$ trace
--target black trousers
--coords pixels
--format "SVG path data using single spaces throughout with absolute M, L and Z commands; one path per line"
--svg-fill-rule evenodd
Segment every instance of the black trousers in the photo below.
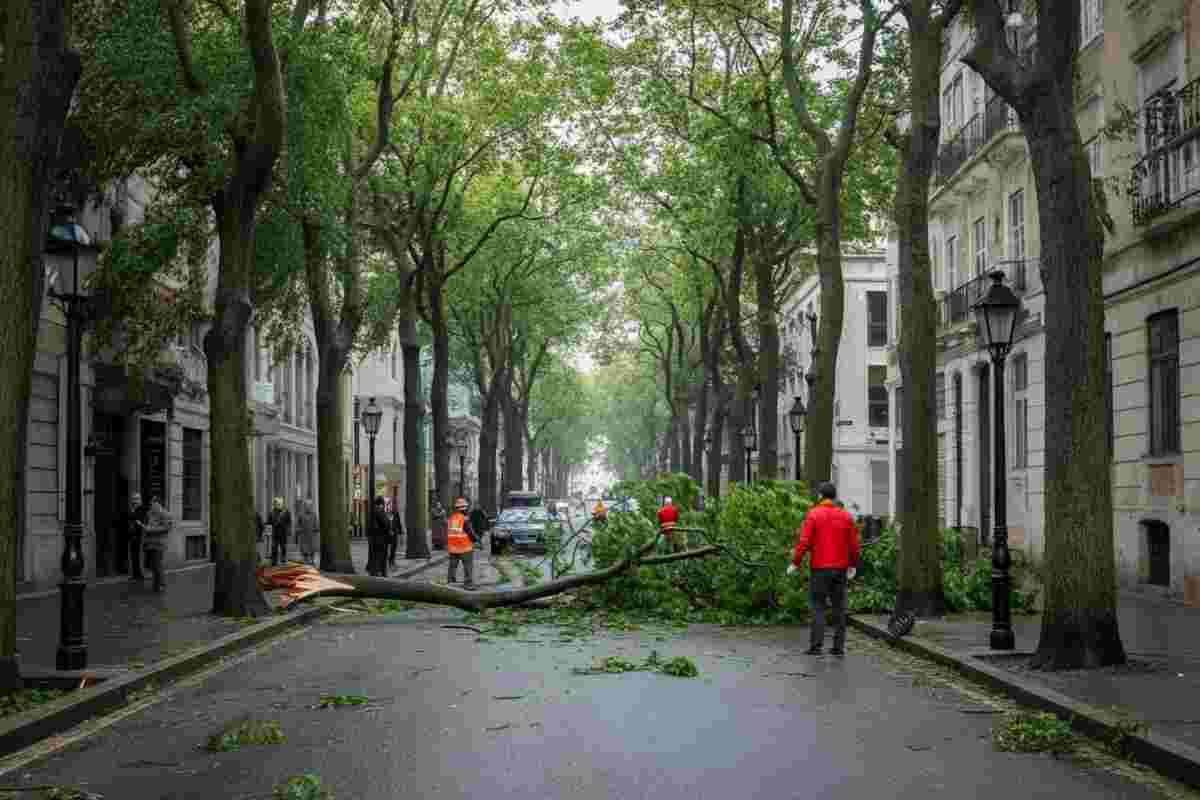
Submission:
M 286 535 L 281 535 L 277 534 L 272 536 L 272 564 L 282 563 L 286 563 L 287 559 L 287 540 Z
M 396 558 L 399 539 L 399 534 L 393 533 L 388 536 L 387 553 L 388 551 L 387 560 L 390 565 L 395 565 Z
M 144 579 L 143 564 L 143 533 L 140 531 L 130 531 L 128 538 L 128 549 L 130 560 L 130 573 L 132 578 L 139 580 Z
M 821 648 L 823 644 L 827 600 L 832 609 L 834 632 L 833 649 L 840 650 L 844 648 L 846 624 L 846 598 L 847 582 L 845 569 L 813 569 L 810 582 L 810 595 L 813 612 L 810 643 L 812 648 Z
M 386 561 L 388 545 L 386 535 L 368 534 L 368 560 L 367 569 L 368 575 L 387 577 L 387 565 Z

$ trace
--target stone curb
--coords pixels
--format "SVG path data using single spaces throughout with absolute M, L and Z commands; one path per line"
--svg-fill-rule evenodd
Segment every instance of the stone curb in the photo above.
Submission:
M 40 741 L 68 730 L 92 718 L 106 714 L 127 704 L 134 693 L 183 678 L 221 660 L 237 654 L 290 629 L 311 624 L 331 613 L 334 606 L 344 602 L 339 600 L 305 608 L 297 612 L 271 618 L 220 638 L 208 645 L 158 662 L 142 670 L 104 680 L 93 687 L 75 691 L 47 705 L 0 720 L 0 757 L 11 755 Z M 105 670 L 84 670 L 77 673 L 36 672 L 31 670 L 24 675 L 29 678 L 52 677 L 81 679 L 90 675 L 101 677 Z M 390 577 L 408 578 L 433 568 L 446 561 L 445 556 L 432 558 L 423 565 Z
M 851 626 L 873 638 L 887 641 L 903 651 L 951 668 L 973 681 L 998 691 L 1020 703 L 1053 713 L 1086 735 L 1103 740 L 1122 740 L 1125 749 L 1133 759 L 1193 788 L 1200 788 L 1200 749 L 1152 730 L 1142 733 L 1128 733 L 1121 725 L 1123 720 L 1115 714 L 1072 698 L 1053 689 L 1037 684 L 1011 672 L 988 664 L 984 660 L 968 655 L 962 655 L 915 636 L 894 640 L 884 626 L 851 615 L 847 620 Z

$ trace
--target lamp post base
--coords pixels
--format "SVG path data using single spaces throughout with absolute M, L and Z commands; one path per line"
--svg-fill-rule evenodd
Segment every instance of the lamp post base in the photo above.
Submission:
M 86 582 L 81 579 L 69 579 L 60 584 L 61 628 L 60 642 L 56 654 L 56 668 L 65 671 L 81 670 L 87 668 L 88 654 L 84 631 L 83 608 Z
M 1015 637 L 1012 630 L 993 629 L 990 634 L 989 643 L 990 648 L 994 650 L 1011 650 L 1015 649 Z

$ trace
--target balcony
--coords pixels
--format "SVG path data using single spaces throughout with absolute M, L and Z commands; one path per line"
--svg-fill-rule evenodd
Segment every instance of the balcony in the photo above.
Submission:
M 960 285 L 943 297 L 940 304 L 940 327 L 954 326 L 973 319 L 972 307 L 981 300 L 991 283 L 990 273 L 997 270 L 1004 272 L 1008 286 L 1018 294 L 1027 293 L 1033 288 L 1038 271 L 1038 260 L 1034 259 L 995 261 L 986 274 L 977 276 Z
M 988 101 L 982 113 L 977 113 L 968 120 L 955 136 L 943 144 L 938 153 L 935 164 L 934 185 L 940 186 L 953 176 L 959 168 L 981 150 L 997 135 L 1004 132 L 1017 130 L 1017 123 L 1015 114 L 1001 97 L 995 96 Z
M 1157 95 L 1146 103 L 1142 110 L 1144 139 L 1148 152 L 1132 167 L 1129 187 L 1134 225 L 1143 226 L 1177 208 L 1200 204 L 1200 78 L 1186 85 L 1177 92 Z

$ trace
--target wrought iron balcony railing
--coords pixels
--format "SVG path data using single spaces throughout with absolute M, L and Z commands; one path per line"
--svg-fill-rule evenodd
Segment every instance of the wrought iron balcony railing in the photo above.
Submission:
M 1200 79 L 1196 79 L 1176 92 L 1159 94 L 1147 101 L 1142 110 L 1143 136 L 1148 152 L 1132 167 L 1129 187 L 1134 225 L 1145 225 L 1171 210 L 1186 205 L 1200 205 Z
M 1005 275 L 1005 281 L 1013 291 L 1019 294 L 1028 292 L 1034 287 L 1039 263 L 1037 259 L 999 261 L 992 264 L 987 273 L 970 279 L 944 296 L 941 301 L 940 320 L 943 327 L 959 324 L 973 318 L 972 307 L 980 301 L 991 285 L 990 273 L 1000 269 Z
M 963 164 L 978 152 L 995 136 L 1005 131 L 1016 130 L 1017 126 L 1015 114 L 1001 98 L 997 96 L 988 100 L 983 112 L 973 115 L 956 134 L 940 147 L 935 165 L 934 184 L 940 185 L 950 178 Z

